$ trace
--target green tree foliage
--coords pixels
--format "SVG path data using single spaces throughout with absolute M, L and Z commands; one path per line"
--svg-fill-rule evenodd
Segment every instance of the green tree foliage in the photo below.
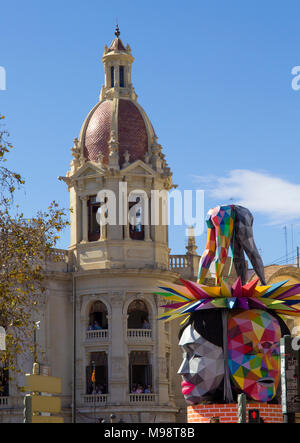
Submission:
M 38 213 L 33 217 L 27 220 L 14 203 L 13 195 L 16 189 L 22 187 L 25 182 L 21 175 L 5 167 L 6 158 L 12 148 L 9 142 L 9 135 L 2 124 L 0 130 L 0 325 L 6 329 L 6 352 L 1 352 L 1 357 L 7 368 L 17 370 L 16 363 L 16 358 L 29 343 L 33 344 L 33 337 L 35 325 L 33 321 L 34 311 L 44 303 L 45 281 L 45 265 L 60 236 L 60 232 L 69 224 L 67 210 L 59 208 L 58 204 L 54 201 L 50 203 L 47 211 Z M 0 114 L 0 121 L 4 118 Z

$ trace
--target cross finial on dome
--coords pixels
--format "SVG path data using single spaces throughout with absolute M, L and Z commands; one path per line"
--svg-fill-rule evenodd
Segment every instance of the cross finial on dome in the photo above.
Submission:
M 120 31 L 119 28 L 118 23 L 116 25 L 115 34 L 118 39 L 120 35 Z

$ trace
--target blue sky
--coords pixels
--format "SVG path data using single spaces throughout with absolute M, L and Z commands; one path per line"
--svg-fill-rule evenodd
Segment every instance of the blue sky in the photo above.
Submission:
M 19 193 L 18 200 L 27 216 L 39 209 L 46 209 L 49 202 L 55 198 L 62 206 L 69 207 L 69 197 L 66 186 L 56 178 L 66 173 L 71 159 L 70 149 L 88 112 L 97 102 L 104 75 L 101 61 L 104 45 L 111 42 L 117 18 L 123 43 L 129 43 L 135 58 L 132 79 L 138 98 L 153 124 L 179 189 L 205 189 L 205 210 L 220 203 L 237 202 L 248 203 L 255 216 L 255 238 L 266 265 L 285 255 L 284 225 L 288 232 L 288 251 L 300 244 L 300 185 L 299 170 L 300 122 L 300 92 L 292 89 L 292 67 L 300 65 L 299 2 L 291 0 L 287 3 L 275 0 L 221 1 L 137 1 L 123 2 L 116 0 L 109 6 L 107 2 L 92 0 L 37 1 L 36 0 L 2 2 L 0 14 L 1 43 L 0 66 L 5 68 L 7 82 L 5 91 L 0 90 L 0 112 L 6 115 L 6 124 L 15 147 L 7 164 L 26 178 L 25 192 Z M 172 253 L 185 253 L 185 227 L 171 227 L 169 236 Z M 68 247 L 69 235 L 66 231 L 58 247 Z M 204 235 L 197 238 L 199 254 L 203 250 L 205 239 Z

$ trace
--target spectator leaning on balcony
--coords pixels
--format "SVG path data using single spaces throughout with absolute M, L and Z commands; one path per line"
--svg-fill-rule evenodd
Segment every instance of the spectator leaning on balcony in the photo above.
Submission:
M 144 392 L 143 388 L 141 384 L 139 384 L 136 390 L 136 392 L 137 394 L 144 393 Z
M 151 385 L 148 384 L 146 388 L 144 389 L 144 393 L 151 393 Z
M 97 385 L 96 388 L 96 394 L 100 395 L 103 394 L 103 386 L 101 385 Z
M 151 329 L 150 324 L 146 318 L 143 319 L 142 329 Z
M 93 325 L 93 329 L 96 330 L 102 330 L 102 328 L 96 320 L 95 320 Z

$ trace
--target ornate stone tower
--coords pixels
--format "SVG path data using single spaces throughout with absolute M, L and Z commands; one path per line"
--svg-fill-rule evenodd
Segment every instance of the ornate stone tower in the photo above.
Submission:
M 79 269 L 137 267 L 168 268 L 168 243 L 167 226 L 156 223 L 150 226 L 155 217 L 153 213 L 162 201 L 153 202 L 154 198 L 150 191 L 168 191 L 172 186 L 172 175 L 167 165 L 153 128 L 145 112 L 139 104 L 131 82 L 131 65 L 134 59 L 128 44 L 125 48 L 119 37 L 119 32 L 117 27 L 116 36 L 109 48 L 105 46 L 103 59 L 105 74 L 105 82 L 100 93 L 100 100 L 88 115 L 81 129 L 79 140 L 75 139 L 72 151 L 74 158 L 69 172 L 64 180 L 68 183 L 73 211 L 71 218 L 71 242 L 70 249 L 75 252 Z M 97 218 L 97 212 L 101 205 L 95 199 L 100 190 L 108 190 L 107 197 L 115 209 L 107 214 L 109 220 L 102 233 Z M 137 220 L 131 225 L 126 215 L 139 199 L 143 201 L 143 208 L 136 206 Z M 147 218 L 148 223 L 139 223 L 138 216 L 141 220 Z
M 71 243 L 69 249 L 75 265 L 73 274 L 76 285 L 76 386 L 77 410 L 81 413 L 104 416 L 111 412 L 126 421 L 175 421 L 176 407 L 172 390 L 172 360 L 169 327 L 156 320 L 161 311 L 162 300 L 153 294 L 160 281 L 175 281 L 178 275 L 169 270 L 168 225 L 161 219 L 165 202 L 166 193 L 172 188 L 172 176 L 153 128 L 145 112 L 138 103 L 131 79 L 131 67 L 134 59 L 129 46 L 123 46 L 118 27 L 110 47 L 105 46 L 103 58 L 105 81 L 100 94 L 100 100 L 89 113 L 82 126 L 79 139 L 75 139 L 72 151 L 73 159 L 66 177 L 61 177 L 68 185 L 72 210 L 71 221 Z

